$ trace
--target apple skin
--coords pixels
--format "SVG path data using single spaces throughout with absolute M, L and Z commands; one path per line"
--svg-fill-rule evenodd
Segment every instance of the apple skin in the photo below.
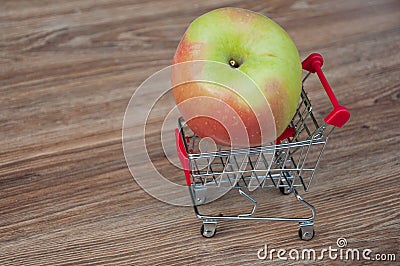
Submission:
M 180 83 L 180 80 L 189 80 L 193 77 L 200 75 L 205 79 L 212 79 L 218 76 L 218 69 L 210 66 L 202 68 L 199 73 L 189 67 L 185 70 L 172 68 L 172 90 L 175 101 L 184 119 L 192 117 L 187 123 L 194 133 L 202 137 L 211 137 L 217 144 L 231 146 L 232 140 L 225 126 L 233 125 L 238 118 L 244 123 L 247 133 L 246 140 L 239 140 L 251 146 L 264 145 L 272 139 L 262 138 L 260 132 L 262 127 L 273 128 L 274 136 L 278 137 L 286 129 L 294 115 L 299 101 L 302 85 L 301 81 L 302 73 L 301 61 L 296 47 L 287 33 L 277 24 L 263 15 L 244 9 L 226 7 L 211 11 L 195 19 L 189 26 L 179 44 L 173 59 L 173 64 L 201 60 L 207 60 L 221 63 L 231 66 L 232 71 L 239 71 L 249 77 L 257 86 L 258 92 L 247 92 L 240 96 L 233 91 L 214 84 L 200 82 Z M 200 99 L 196 102 L 195 97 L 208 97 L 221 100 L 236 111 L 237 115 L 221 121 L 205 116 L 194 117 L 196 112 L 203 113 L 207 110 L 213 110 L 221 112 L 221 105 L 217 106 L 214 101 L 207 101 Z M 273 119 L 259 123 L 257 117 L 268 108 L 272 111 Z M 179 105 L 189 99 L 194 100 L 190 105 Z M 260 101 L 260 91 L 268 103 Z

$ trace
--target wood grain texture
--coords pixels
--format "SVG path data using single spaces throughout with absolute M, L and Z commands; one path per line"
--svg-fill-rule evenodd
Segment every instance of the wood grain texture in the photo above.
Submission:
M 77 265 L 81 264 L 132 265 L 250 265 L 267 263 L 257 259 L 257 250 L 267 244 L 272 248 L 314 248 L 318 250 L 336 246 L 337 237 L 346 237 L 350 248 L 370 248 L 375 253 L 395 253 L 399 262 L 400 232 L 399 202 L 400 96 L 400 2 L 396 0 L 280 1 L 197 1 L 177 0 L 169 1 L 91 0 L 77 1 L 21 1 L 1 0 L 0 7 L 0 265 Z M 136 87 L 151 74 L 169 65 L 176 47 L 188 24 L 196 17 L 210 10 L 224 6 L 243 7 L 266 14 L 284 27 L 293 38 L 303 58 L 313 51 L 323 53 L 326 62 L 324 70 L 341 103 L 349 108 L 352 116 L 347 125 L 335 131 L 326 149 L 315 180 L 309 192 L 303 196 L 317 207 L 316 238 L 309 242 L 298 241 L 296 224 L 250 222 L 220 222 L 217 236 L 207 240 L 199 235 L 200 224 L 189 207 L 177 207 L 160 202 L 143 191 L 132 178 L 124 160 L 121 137 L 122 122 L 126 106 Z M 267 213 L 297 216 L 301 212 L 292 197 L 282 199 L 278 191 L 270 190 L 261 195 L 267 202 L 259 208 Z M 218 211 L 221 206 L 228 212 L 234 212 L 249 206 L 234 194 L 209 205 L 210 211 Z M 313 102 L 318 102 L 317 115 L 326 114 L 330 108 L 328 99 L 321 90 L 312 90 Z M 313 264 L 344 264 L 344 261 L 312 261 Z M 276 260 L 276 264 L 287 265 L 288 262 Z M 366 264 L 362 261 L 348 264 Z

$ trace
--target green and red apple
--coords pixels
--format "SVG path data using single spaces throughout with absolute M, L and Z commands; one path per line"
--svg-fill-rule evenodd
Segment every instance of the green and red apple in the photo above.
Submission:
M 194 132 L 201 137 L 211 137 L 216 143 L 230 146 L 232 142 L 228 127 L 235 124 L 240 119 L 245 128 L 247 135 L 242 137 L 252 146 L 262 145 L 271 139 L 261 137 L 261 128 L 266 127 L 272 128 L 276 138 L 286 129 L 294 115 L 298 104 L 302 86 L 301 82 L 302 72 L 301 62 L 297 48 L 285 30 L 266 16 L 248 10 L 236 8 L 220 8 L 207 13 L 194 20 L 189 26 L 179 44 L 173 59 L 173 64 L 202 61 L 202 67 L 191 68 L 189 64 L 172 69 L 173 96 L 183 117 Z M 234 83 L 238 73 L 248 77 L 255 85 L 256 89 L 241 87 L 240 92 L 224 87 L 212 82 L 200 82 L 198 77 L 208 80 L 230 79 Z M 222 113 L 223 105 L 215 104 L 222 101 L 226 104 L 226 108 L 230 108 L 235 111 L 235 115 L 231 115 L 222 122 L 214 118 L 201 115 L 211 111 Z M 264 115 L 264 120 L 260 121 L 260 114 L 267 111 L 272 112 L 271 119 Z M 183 80 L 195 80 L 195 82 L 179 82 Z M 180 104 L 191 99 L 191 104 Z M 205 101 L 206 97 L 216 101 Z M 227 68 L 217 67 L 223 65 Z

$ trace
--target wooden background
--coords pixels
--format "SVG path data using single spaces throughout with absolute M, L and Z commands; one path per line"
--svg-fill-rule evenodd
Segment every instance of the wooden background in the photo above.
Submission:
M 257 259 L 257 250 L 267 244 L 271 248 L 314 248 L 318 250 L 335 246 L 337 237 L 346 237 L 349 248 L 370 248 L 375 253 L 396 253 L 398 261 L 400 226 L 399 210 L 400 86 L 400 4 L 399 0 L 277 1 L 193 1 L 181 0 L 165 1 L 123 0 L 23 1 L 1 0 L 0 8 L 0 265 L 67 265 L 90 264 L 145 265 L 236 265 L 266 263 Z M 328 144 L 311 190 L 303 196 L 317 207 L 316 238 L 309 242 L 299 241 L 296 224 L 249 222 L 220 222 L 215 238 L 205 239 L 199 235 L 200 222 L 195 218 L 192 208 L 168 205 L 153 198 L 140 188 L 131 176 L 124 159 L 121 136 L 122 122 L 126 106 L 135 89 L 151 74 L 169 65 L 175 49 L 188 24 L 196 17 L 210 10 L 224 6 L 243 7 L 266 14 L 285 28 L 293 38 L 303 58 L 312 52 L 321 52 L 325 58 L 324 70 L 341 103 L 349 108 L 352 118 L 343 128 L 336 130 Z M 267 202 L 260 210 L 268 213 L 295 216 L 300 212 L 292 196 L 283 198 L 277 190 L 269 190 L 262 195 Z M 232 212 L 249 205 L 233 195 L 214 203 Z M 313 99 L 320 105 L 317 114 L 324 115 L 331 109 L 322 90 L 313 90 Z M 275 262 L 286 266 L 285 260 Z

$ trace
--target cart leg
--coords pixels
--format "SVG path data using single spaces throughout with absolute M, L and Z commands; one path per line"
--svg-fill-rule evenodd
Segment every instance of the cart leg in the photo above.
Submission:
M 316 212 L 314 207 L 309 203 L 302 198 L 298 193 L 296 189 L 292 189 L 296 197 L 299 201 L 310 209 L 312 213 L 312 216 L 306 220 L 299 223 L 300 227 L 299 232 L 299 237 L 303 240 L 311 240 L 314 236 L 315 233 L 314 228 L 314 220 L 316 216 Z
M 291 194 L 292 190 L 292 184 L 291 173 L 289 172 L 284 172 L 284 177 L 282 177 L 280 181 L 281 185 L 279 188 L 280 192 L 284 195 L 288 195 Z
M 257 207 L 257 201 L 248 195 L 240 189 L 239 188 L 239 193 L 243 196 L 253 204 L 253 208 L 251 212 L 249 213 L 243 214 L 239 214 L 238 217 L 248 217 L 252 216 L 255 212 Z
M 207 220 L 203 220 L 203 223 L 200 230 L 203 237 L 210 238 L 214 236 L 215 236 L 216 233 L 217 221 L 213 219 L 205 219 Z
M 316 211 L 314 207 L 308 202 L 305 200 L 298 194 L 297 189 L 293 188 L 294 195 L 296 196 L 297 200 L 298 200 L 308 208 L 311 210 L 312 215 L 308 220 L 309 222 L 313 222 L 315 220 L 316 216 Z

